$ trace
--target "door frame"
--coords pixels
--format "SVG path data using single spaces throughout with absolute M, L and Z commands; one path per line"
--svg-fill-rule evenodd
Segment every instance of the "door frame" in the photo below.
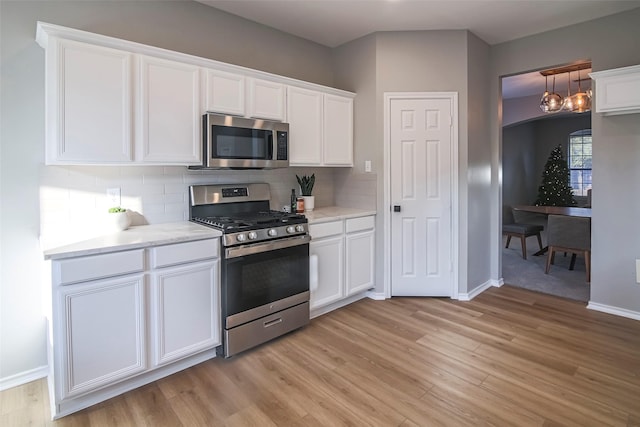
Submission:
M 451 238 L 452 286 L 453 286 L 451 299 L 458 299 L 459 289 L 459 186 L 458 181 L 459 158 L 458 154 L 459 150 L 458 123 L 459 119 L 458 102 L 458 92 L 384 92 L 384 151 L 383 155 L 384 175 L 383 235 L 384 267 L 384 298 L 391 298 L 391 179 L 391 146 L 390 111 L 391 101 L 402 99 L 447 99 L 451 101 L 451 116 L 452 120 L 451 133 L 451 151 L 450 155 L 451 163 Z

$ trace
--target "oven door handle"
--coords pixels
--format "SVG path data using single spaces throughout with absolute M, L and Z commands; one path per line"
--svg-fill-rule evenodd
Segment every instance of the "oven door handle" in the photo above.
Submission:
M 225 258 L 228 259 L 260 253 L 280 249 L 288 248 L 308 244 L 312 238 L 308 235 L 301 235 L 268 242 L 259 243 L 230 248 L 225 249 Z

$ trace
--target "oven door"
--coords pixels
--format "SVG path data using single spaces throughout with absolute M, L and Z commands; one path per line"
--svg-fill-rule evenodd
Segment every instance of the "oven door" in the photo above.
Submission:
M 303 235 L 261 243 L 228 248 L 224 252 L 222 271 L 222 310 L 226 330 L 256 319 L 304 302 L 309 300 L 309 235 Z

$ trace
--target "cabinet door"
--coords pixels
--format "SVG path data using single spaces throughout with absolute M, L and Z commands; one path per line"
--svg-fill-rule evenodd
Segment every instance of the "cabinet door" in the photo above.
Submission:
M 328 166 L 353 166 L 353 99 L 349 98 L 332 95 L 325 95 L 324 100 L 323 157 L 323 163 Z
M 151 290 L 151 298 L 153 353 L 153 361 L 155 365 L 162 365 L 194 354 L 203 350 L 215 347 L 221 343 L 220 318 L 220 303 L 218 269 L 219 260 L 185 265 L 180 267 L 162 269 L 155 272 Z
M 318 308 L 339 300 L 344 296 L 344 241 L 342 236 L 327 238 L 312 241 L 310 244 L 310 255 L 316 255 L 318 258 L 318 285 L 316 289 L 311 289 L 310 304 L 311 309 Z
M 290 165 L 294 166 L 298 165 L 302 166 L 321 165 L 322 161 L 322 144 L 323 134 L 322 117 L 323 95 L 319 92 L 293 87 L 288 87 L 287 95 L 287 120 L 290 126 L 289 134 L 290 154 Z
M 346 239 L 346 295 L 349 296 L 362 291 L 372 288 L 374 285 L 374 230 L 359 233 L 347 234 Z
M 206 103 L 205 107 L 206 111 L 211 112 L 241 116 L 245 116 L 245 77 L 241 75 L 214 70 L 206 70 Z
M 285 115 L 285 86 L 282 84 L 264 80 L 249 78 L 247 79 L 248 93 L 247 115 L 250 117 L 280 121 L 284 121 Z
M 185 165 L 201 163 L 200 123 L 201 119 L 200 92 L 200 68 L 192 65 L 156 58 L 140 56 L 140 70 L 139 129 L 137 142 L 139 151 L 138 160 L 144 162 Z
M 595 90 L 596 112 L 610 115 L 619 114 L 636 113 L 640 112 L 640 66 L 634 66 L 594 73 L 591 75 L 596 76 L 602 74 L 603 76 L 597 77 Z
M 133 161 L 132 137 L 132 54 L 123 51 L 52 38 L 46 53 L 47 99 L 47 138 L 46 142 L 47 164 L 80 164 L 128 162 Z
M 146 369 L 145 316 L 143 274 L 60 287 L 57 292 L 60 327 L 56 329 L 62 334 L 62 347 L 55 351 L 62 351 L 62 398 L 81 394 L 127 378 Z

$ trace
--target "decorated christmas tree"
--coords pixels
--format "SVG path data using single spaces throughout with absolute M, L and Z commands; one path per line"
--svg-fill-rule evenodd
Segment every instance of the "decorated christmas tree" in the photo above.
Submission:
M 570 185 L 570 171 L 560 145 L 559 145 L 552 150 L 546 163 L 542 176 L 542 181 L 538 189 L 538 196 L 535 205 L 550 206 L 574 206 L 577 204 L 573 196 L 572 188 Z

